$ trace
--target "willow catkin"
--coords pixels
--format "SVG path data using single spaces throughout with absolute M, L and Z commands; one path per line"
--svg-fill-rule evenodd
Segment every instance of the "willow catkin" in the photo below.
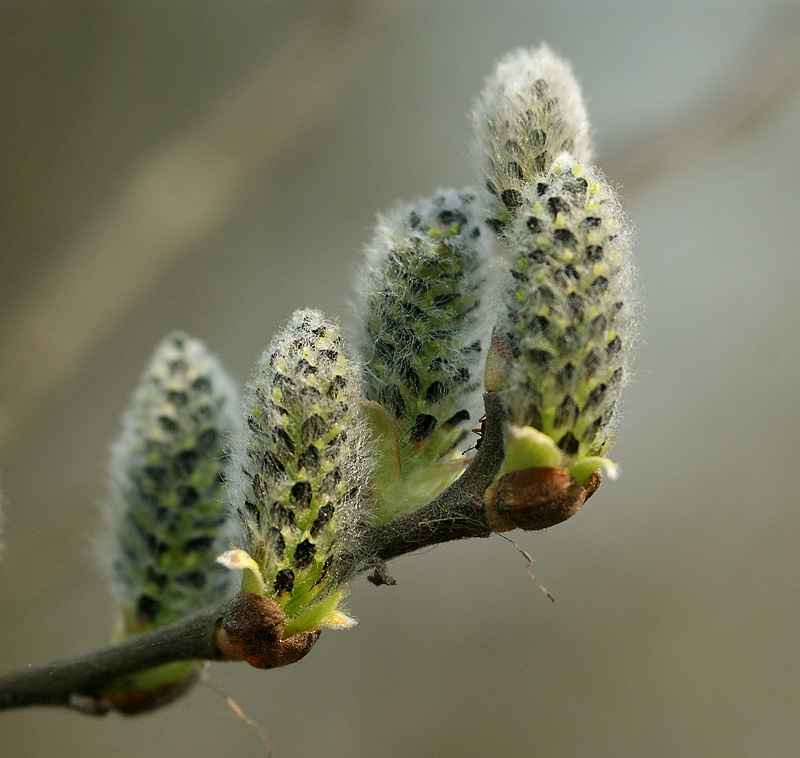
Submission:
M 234 411 L 236 391 L 230 378 L 202 343 L 177 332 L 168 336 L 157 349 L 124 417 L 122 435 L 112 447 L 108 512 L 112 526 L 108 549 L 114 593 L 122 613 L 123 637 L 171 622 L 222 597 L 229 587 L 229 576 L 214 560 L 231 539 L 223 480 L 225 446 L 237 423 Z
M 242 400 L 243 430 L 233 445 L 229 488 L 232 511 L 240 531 L 240 548 L 250 556 L 263 584 L 263 593 L 277 602 L 287 615 L 286 629 L 293 633 L 342 622 L 335 609 L 344 592 L 339 583 L 336 560 L 357 522 L 368 479 L 370 460 L 364 447 L 363 423 L 359 416 L 360 384 L 357 366 L 348 356 L 341 331 L 316 310 L 297 311 L 260 359 Z
M 631 249 L 633 236 L 614 191 L 596 169 L 584 167 L 565 154 L 559 157 L 549 172 L 524 191 L 518 214 L 507 232 L 508 245 L 513 257 L 503 308 L 495 333 L 495 340 L 503 346 L 504 362 L 502 381 L 508 425 L 534 428 L 553 439 L 568 466 L 603 453 L 613 441 L 620 395 L 630 376 L 630 353 L 636 330 Z
M 462 468 L 461 450 L 455 449 L 467 432 L 467 421 L 474 416 L 478 398 L 480 368 L 485 358 L 486 324 L 484 310 L 489 264 L 488 237 L 473 190 L 444 190 L 413 205 L 402 205 L 380 220 L 373 243 L 368 247 L 360 281 L 358 308 L 361 326 L 357 342 L 366 364 L 365 398 L 378 405 L 387 418 L 376 433 L 396 437 L 396 448 L 385 457 L 397 459 L 394 477 L 383 476 L 375 507 L 376 520 L 385 521 L 412 510 L 434 497 Z
M 488 78 L 473 110 L 476 159 L 491 197 L 489 225 L 497 231 L 502 232 L 519 207 L 525 187 L 549 170 L 558 155 L 565 151 L 570 152 L 579 162 L 588 163 L 592 157 L 589 123 L 580 87 L 568 62 L 553 53 L 545 44 L 537 48 L 515 50 L 499 61 L 492 76 Z

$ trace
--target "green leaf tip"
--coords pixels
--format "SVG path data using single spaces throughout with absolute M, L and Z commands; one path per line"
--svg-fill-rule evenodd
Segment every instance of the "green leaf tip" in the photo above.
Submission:
M 619 470 L 615 463 L 606 457 L 589 456 L 584 458 L 578 459 L 569 466 L 569 470 L 575 479 L 581 486 L 585 486 L 593 474 L 602 468 L 612 481 L 617 478 L 619 474 Z
M 532 427 L 522 427 L 510 426 L 506 429 L 505 444 L 505 457 L 501 473 L 504 474 L 519 470 L 540 467 L 558 468 L 562 466 L 564 456 L 551 437 Z

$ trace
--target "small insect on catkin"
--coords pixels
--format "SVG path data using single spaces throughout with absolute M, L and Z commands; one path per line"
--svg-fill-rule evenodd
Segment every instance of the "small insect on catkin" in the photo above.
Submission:
M 228 544 L 232 531 L 227 512 L 223 479 L 224 445 L 236 428 L 235 389 L 231 380 L 201 342 L 175 332 L 160 344 L 124 417 L 122 434 L 111 450 L 110 495 L 107 510 L 111 528 L 106 550 L 119 617 L 117 637 L 131 637 L 172 622 L 222 598 L 230 588 L 229 574 L 214 559 Z M 133 713 L 158 707 L 181 695 L 196 680 L 199 669 L 196 663 L 183 660 L 120 678 L 105 696 L 121 711 Z
M 500 234 L 519 209 L 524 188 L 550 169 L 556 157 L 564 151 L 570 152 L 579 162 L 589 163 L 592 156 L 588 119 L 580 88 L 569 63 L 556 55 L 545 44 L 530 50 L 520 49 L 505 56 L 498 64 L 494 74 L 487 81 L 473 111 L 476 157 L 492 199 L 488 224 Z
M 507 423 L 513 427 L 531 427 L 552 439 L 562 459 L 560 465 L 569 468 L 581 485 L 604 462 L 597 458 L 612 444 L 618 401 L 630 374 L 630 352 L 635 333 L 631 228 L 626 223 L 615 193 L 596 169 L 583 167 L 567 155 L 561 155 L 547 174 L 524 192 L 518 215 L 508 231 L 508 242 L 514 256 L 504 310 L 497 325 L 495 340 L 503 344 L 507 363 L 504 374 Z
M 337 557 L 357 524 L 371 459 L 365 454 L 363 424 L 359 416 L 360 389 L 357 365 L 346 356 L 346 345 L 338 327 L 313 310 L 297 311 L 260 359 L 242 400 L 245 426 L 233 445 L 229 485 L 231 506 L 240 531 L 240 550 L 249 554 L 242 589 L 274 599 L 287 615 L 283 637 L 327 626 L 345 626 L 348 618 L 336 609 L 344 593 L 337 574 Z M 235 566 L 229 558 L 225 565 Z
M 480 315 L 488 276 L 488 233 L 479 220 L 475 193 L 468 189 L 443 191 L 414 205 L 402 205 L 380 220 L 373 243 L 367 249 L 360 280 L 358 308 L 361 326 L 358 342 L 366 364 L 365 394 L 374 437 L 380 438 L 381 459 L 374 516 L 377 521 L 387 521 L 426 503 L 455 478 L 464 463 L 460 450 L 454 449 L 466 434 L 466 423 L 475 409 L 486 319 Z

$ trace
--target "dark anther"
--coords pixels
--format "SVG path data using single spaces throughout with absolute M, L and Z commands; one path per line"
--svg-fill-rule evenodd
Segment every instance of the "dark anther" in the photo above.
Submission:
M 331 380 L 326 394 L 330 398 L 336 398 L 345 387 L 347 382 L 344 376 L 340 375 L 335 375 Z
M 333 516 L 335 510 L 333 505 L 329 503 L 321 507 L 317 517 L 314 521 L 311 528 L 310 533 L 311 537 L 316 537 L 323 528 L 329 523 Z
M 295 450 L 293 441 L 291 437 L 285 429 L 281 427 L 275 427 L 272 432 L 272 439 L 276 449 L 276 453 L 282 461 L 286 461 L 293 456 Z
M 153 621 L 160 608 L 160 603 L 154 598 L 148 595 L 141 595 L 137 602 L 137 617 L 143 621 Z
M 402 418 L 405 414 L 405 405 L 401 391 L 396 385 L 389 385 L 381 388 L 378 394 L 378 401 L 383 406 L 397 418 Z
M 274 547 L 279 558 L 282 558 L 286 545 L 284 537 L 276 527 L 270 527 L 268 534 L 268 538 Z
M 314 444 L 309 444 L 301 454 L 298 459 L 298 468 L 304 468 L 311 474 L 316 473 L 320 464 L 320 455 L 318 449 Z
M 206 585 L 207 577 L 203 571 L 197 570 L 187 571 L 176 576 L 175 579 L 178 583 L 185 585 L 183 586 L 191 587 L 195 589 L 201 589 Z
M 445 209 L 439 213 L 439 220 L 443 225 L 448 226 L 456 224 L 460 227 L 466 225 L 468 221 L 467 216 L 462 211 L 455 209 Z
M 320 485 L 320 491 L 330 495 L 341 480 L 342 476 L 339 468 L 335 467 L 324 476 Z
M 312 499 L 312 488 L 310 483 L 306 481 L 297 481 L 292 487 L 290 491 L 290 503 L 292 507 L 296 509 L 309 507 Z
M 304 421 L 301 427 L 301 435 L 304 446 L 316 440 L 325 432 L 326 426 L 325 420 L 317 414 L 313 414 Z
M 556 229 L 554 232 L 554 236 L 556 240 L 566 246 L 573 247 L 577 246 L 577 240 L 574 234 L 569 229 Z
M 436 418 L 429 414 L 420 414 L 417 417 L 410 431 L 410 437 L 412 442 L 418 442 L 423 440 L 430 436 L 436 425 Z
M 443 428 L 449 428 L 454 427 L 459 424 L 469 419 L 470 415 L 468 411 L 464 409 L 460 410 L 442 424 Z
M 584 410 L 592 408 L 600 404 L 604 398 L 608 389 L 606 383 L 601 383 L 594 388 L 590 393 L 584 406 Z
M 285 469 L 282 463 L 276 455 L 272 451 L 268 451 L 264 454 L 263 461 L 263 465 L 264 471 L 268 473 L 272 477 L 285 474 Z
M 599 245 L 590 245 L 585 248 L 585 253 L 587 260 L 591 262 L 595 262 L 599 261 L 602 257 L 603 253 L 603 247 Z
M 579 410 L 575 402 L 570 397 L 566 397 L 562 402 L 556 411 L 553 424 L 555 428 L 559 428 L 563 426 L 570 425 L 574 422 L 578 414 Z
M 546 135 L 544 131 L 540 129 L 536 129 L 531 132 L 530 138 L 530 142 L 532 146 L 537 147 L 543 147 L 545 143 L 546 139 Z
M 576 455 L 579 449 L 579 443 L 578 441 L 571 432 L 567 432 L 557 443 L 558 447 L 568 455 Z
M 173 433 L 177 431 L 179 427 L 177 422 L 173 419 L 167 416 L 160 416 L 158 420 L 163 430 L 169 433 Z
M 180 478 L 187 477 L 194 471 L 198 461 L 198 454 L 196 450 L 190 448 L 181 451 L 177 456 L 175 464 L 175 471 Z
M 276 501 L 271 504 L 270 508 L 270 512 L 274 523 L 280 527 L 285 526 L 293 526 L 295 523 L 295 513 L 279 502 Z
M 209 451 L 216 447 L 219 440 L 219 436 L 217 430 L 212 427 L 203 430 L 198 436 L 197 443 L 199 448 L 204 451 Z
M 294 552 L 294 565 L 301 570 L 307 568 L 311 564 L 316 552 L 316 546 L 307 539 L 297 545 Z
M 497 234 L 501 233 L 503 229 L 503 223 L 499 219 L 489 218 L 485 220 L 487 225 L 493 231 Z
M 507 173 L 510 178 L 520 180 L 524 180 L 524 174 L 520 164 L 515 161 L 512 161 L 507 164 Z
M 555 218 L 559 212 L 570 214 L 570 208 L 569 203 L 560 197 L 554 196 L 548 199 L 547 204 L 551 214 Z
M 501 195 L 501 200 L 508 209 L 512 210 L 519 207 L 522 203 L 522 196 L 520 191 L 515 189 L 505 189 Z
M 292 593 L 294 582 L 294 571 L 290 568 L 285 568 L 277 572 L 273 586 L 274 590 L 277 594 L 288 593 Z
M 447 396 L 448 392 L 447 388 L 441 381 L 433 381 L 428 387 L 426 394 L 426 400 L 431 403 L 440 402 Z
M 542 349 L 535 348 L 528 351 L 527 350 L 526 357 L 539 368 L 546 368 L 552 360 L 553 356 L 549 351 Z
M 214 538 L 210 536 L 202 536 L 189 539 L 184 546 L 184 552 L 188 553 L 193 552 L 198 552 L 207 551 L 214 543 Z

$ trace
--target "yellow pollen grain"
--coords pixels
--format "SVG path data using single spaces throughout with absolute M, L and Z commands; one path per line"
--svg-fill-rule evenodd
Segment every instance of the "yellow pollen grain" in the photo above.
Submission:
M 595 277 L 607 277 L 609 272 L 607 264 L 603 262 L 596 262 L 593 267 L 593 273 Z

